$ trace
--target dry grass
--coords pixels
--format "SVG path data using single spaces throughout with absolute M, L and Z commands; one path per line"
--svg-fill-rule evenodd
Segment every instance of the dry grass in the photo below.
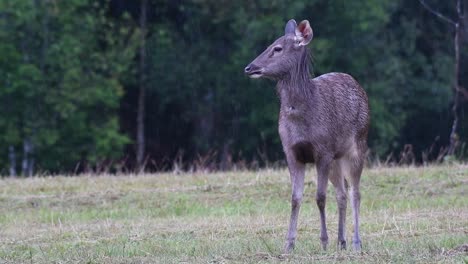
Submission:
M 468 263 L 468 165 L 453 165 L 444 167 L 402 168 L 381 168 L 365 170 L 362 185 L 362 227 L 363 250 L 360 254 L 350 251 L 338 251 L 333 246 L 326 252 L 320 250 L 318 215 L 314 200 L 315 174 L 312 170 L 308 173 L 304 204 L 301 210 L 297 248 L 291 256 L 281 254 L 289 213 L 289 178 L 285 170 L 267 170 L 256 172 L 236 172 L 209 174 L 169 174 L 109 176 L 51 177 L 24 179 L 0 179 L 0 263 L 220 263 L 258 263 L 281 262 L 304 263 L 316 262 L 331 263 Z M 330 243 L 336 241 L 337 214 L 333 191 L 330 187 L 327 206 Z M 348 238 L 350 238 L 351 222 L 348 220 Z

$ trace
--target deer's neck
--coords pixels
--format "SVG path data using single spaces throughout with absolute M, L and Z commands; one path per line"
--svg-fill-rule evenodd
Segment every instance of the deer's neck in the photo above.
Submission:
M 286 109 L 295 108 L 304 108 L 305 106 L 310 104 L 314 97 L 315 89 L 314 85 L 311 79 L 309 64 L 309 54 L 305 49 L 298 63 L 293 68 L 283 79 L 279 80 L 277 86 L 278 92 L 281 102 L 281 107 Z

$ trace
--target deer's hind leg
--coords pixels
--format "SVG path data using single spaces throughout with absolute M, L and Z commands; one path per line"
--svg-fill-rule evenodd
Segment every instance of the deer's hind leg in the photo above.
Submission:
M 366 143 L 362 142 L 361 146 L 362 146 L 359 150 L 358 155 L 354 157 L 353 161 L 350 165 L 350 175 L 349 180 L 350 188 L 349 192 L 352 210 L 353 224 L 354 230 L 352 242 L 353 244 L 353 249 L 357 251 L 361 250 L 361 240 L 359 232 L 359 228 L 360 204 L 361 199 L 360 188 L 360 181 L 365 159 Z
M 346 176 L 350 174 L 350 169 L 349 161 L 346 156 L 334 161 L 332 165 L 330 173 L 329 178 L 335 188 L 336 198 L 338 210 L 338 249 L 346 249 L 346 221 L 347 199 L 347 187 Z

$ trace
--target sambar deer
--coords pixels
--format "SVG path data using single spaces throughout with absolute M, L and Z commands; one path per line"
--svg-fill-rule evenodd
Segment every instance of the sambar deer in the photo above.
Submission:
M 328 73 L 312 79 L 309 68 L 310 58 L 307 46 L 314 36 L 308 20 L 304 20 L 298 26 L 294 20 L 289 20 L 285 27 L 285 34 L 279 38 L 245 68 L 245 73 L 252 78 L 264 77 L 277 81 L 277 92 L 280 98 L 279 133 L 289 169 L 292 185 L 292 207 L 289 227 L 286 240 L 285 252 L 289 253 L 294 247 L 297 234 L 297 221 L 303 195 L 304 185 L 305 164 L 315 162 L 317 171 L 317 184 L 316 201 L 320 214 L 320 238 L 323 249 L 326 250 L 328 243 L 325 209 L 328 179 L 335 186 L 339 217 L 338 224 L 338 247 L 346 250 L 345 225 L 348 185 L 354 221 L 353 247 L 356 251 L 361 249 L 361 242 L 359 231 L 360 190 L 359 185 L 367 150 L 367 139 L 370 115 L 366 93 L 354 78 L 345 73 Z

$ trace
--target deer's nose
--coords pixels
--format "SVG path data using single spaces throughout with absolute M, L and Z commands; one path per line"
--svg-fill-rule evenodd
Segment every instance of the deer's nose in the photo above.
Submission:
M 247 67 L 245 67 L 244 71 L 245 73 L 249 73 L 250 72 L 252 67 L 251 67 L 250 63 Z

